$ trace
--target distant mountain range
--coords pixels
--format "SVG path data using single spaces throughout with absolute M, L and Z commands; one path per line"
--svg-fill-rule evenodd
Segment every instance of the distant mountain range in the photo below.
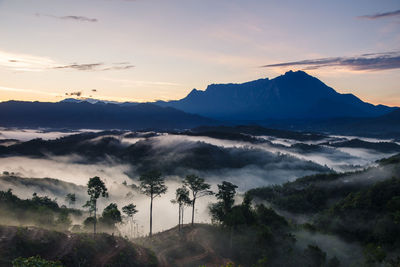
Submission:
M 205 125 L 215 125 L 216 121 L 196 115 L 186 113 L 170 107 L 161 107 L 153 104 L 147 103 L 128 106 L 123 106 L 115 104 L 105 104 L 101 102 L 93 104 L 86 102 L 60 102 L 56 103 L 36 102 L 9 101 L 0 103 L 0 126 L 13 127 L 36 127 L 88 129 L 175 129 L 190 128 Z
M 118 102 L 93 99 L 79 99 L 69 98 L 57 103 L 23 102 L 11 101 L 0 103 L 0 126 L 35 127 L 57 127 L 115 129 L 141 129 L 146 128 L 159 129 L 188 128 L 200 126 L 222 124 L 228 125 L 247 124 L 256 124 L 279 128 L 314 131 L 343 132 L 353 133 L 373 131 L 377 133 L 384 131 L 389 132 L 400 133 L 400 112 L 398 108 L 372 104 L 364 102 L 352 94 L 341 94 L 314 77 L 302 71 L 291 71 L 273 79 L 266 78 L 240 84 L 210 84 L 205 91 L 193 90 L 183 99 L 172 101 L 159 101 L 152 103 Z

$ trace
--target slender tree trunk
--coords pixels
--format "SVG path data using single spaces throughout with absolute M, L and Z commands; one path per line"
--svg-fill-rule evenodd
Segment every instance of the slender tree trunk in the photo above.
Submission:
M 181 204 L 179 204 L 178 208 L 179 206 L 179 214 L 178 227 L 179 233 L 181 230 Z
M 229 227 L 231 228 L 230 231 L 230 253 L 232 253 L 233 239 L 233 226 Z
M 94 203 L 94 234 L 96 234 L 96 225 L 97 221 L 96 214 L 97 206 L 96 208 L 97 202 L 96 200 Z
M 149 235 L 151 238 L 152 234 L 152 212 L 153 200 L 153 196 L 151 195 L 150 211 L 150 231 Z
M 192 211 L 192 227 L 194 224 L 194 219 L 195 205 L 195 199 L 196 201 L 195 197 L 193 200 Z
M 130 224 L 130 234 L 133 239 L 134 237 L 134 226 L 133 217 L 131 217 Z
M 183 229 L 184 219 L 184 205 L 182 205 L 182 209 L 181 207 L 182 210 L 181 223 Z

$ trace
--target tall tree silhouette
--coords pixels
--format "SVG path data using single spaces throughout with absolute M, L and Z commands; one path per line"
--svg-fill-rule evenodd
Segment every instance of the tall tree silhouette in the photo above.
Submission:
M 152 234 L 152 216 L 153 200 L 154 198 L 166 193 L 167 189 L 167 186 L 165 185 L 164 178 L 161 177 L 161 173 L 157 171 L 150 171 L 146 173 L 145 173 L 140 176 L 140 188 L 143 194 L 144 194 L 150 197 L 150 230 L 149 235 L 151 238 Z
M 107 189 L 104 183 L 99 177 L 95 176 L 95 177 L 89 179 L 87 192 L 90 197 L 90 202 L 89 202 L 93 209 L 94 213 L 94 223 L 93 227 L 94 231 L 94 235 L 96 232 L 96 226 L 97 220 L 96 216 L 97 206 L 97 200 L 100 196 L 104 197 L 108 197 L 108 194 Z
M 216 195 L 217 199 L 221 200 L 223 204 L 224 212 L 226 214 L 230 212 L 234 203 L 234 199 L 236 192 L 236 188 L 239 187 L 227 181 L 223 181 L 222 184 L 218 184 L 218 192 Z
M 187 175 L 185 179 L 183 181 L 184 185 L 188 187 L 190 190 L 192 194 L 191 204 L 192 206 L 192 227 L 194 224 L 194 218 L 195 204 L 197 199 L 204 196 L 214 194 L 208 189 L 210 189 L 210 185 L 206 183 L 204 179 L 197 176 L 193 174 L 189 175 Z
M 189 190 L 185 187 L 184 186 L 176 189 L 175 199 L 174 199 L 170 201 L 174 204 L 178 204 L 178 229 L 180 232 L 181 228 L 181 225 L 183 225 L 183 210 L 185 205 L 190 205 L 191 203 L 191 201 L 189 197 Z
M 130 233 L 132 237 L 134 236 L 133 231 L 133 227 L 134 223 L 133 216 L 139 211 L 136 209 L 136 205 L 132 204 L 127 205 L 123 207 L 122 206 L 122 211 L 126 214 L 130 222 Z

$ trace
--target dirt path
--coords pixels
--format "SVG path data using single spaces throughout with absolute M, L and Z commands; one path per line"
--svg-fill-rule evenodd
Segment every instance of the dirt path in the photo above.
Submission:
M 159 262 L 159 266 L 162 267 L 166 267 L 171 266 L 171 263 L 168 262 L 167 256 L 169 252 L 179 249 L 182 246 L 179 244 L 172 247 L 169 247 L 160 251 L 161 252 L 157 253 L 157 257 Z
M 95 265 L 96 266 L 102 266 L 100 267 L 107 266 L 110 262 L 111 264 L 112 259 L 116 256 L 123 250 L 126 248 L 126 243 L 121 241 L 121 239 L 117 238 L 116 239 L 116 243 L 113 247 L 113 249 L 109 251 L 105 254 L 101 256 L 96 260 Z

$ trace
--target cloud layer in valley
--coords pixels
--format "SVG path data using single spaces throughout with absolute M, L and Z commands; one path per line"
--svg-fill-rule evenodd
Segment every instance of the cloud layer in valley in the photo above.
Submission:
M 328 147 L 319 143 L 327 140 L 312 141 L 305 147 L 312 146 L 312 151 L 301 151 L 293 147 L 300 141 L 258 136 L 259 141 L 254 143 L 234 140 L 225 140 L 203 136 L 195 136 L 149 132 L 107 132 L 105 133 L 88 134 L 72 137 L 80 145 L 74 148 L 94 152 L 97 157 L 90 157 L 91 154 L 69 152 L 64 155 L 53 155 L 56 151 L 47 151 L 41 148 L 43 156 L 3 156 L 0 160 L 0 172 L 7 172 L 23 178 L 54 178 L 73 185 L 61 186 L 57 191 L 52 184 L 50 191 L 48 180 L 45 186 L 27 186 L 21 183 L 0 182 L 0 190 L 11 188 L 22 197 L 30 197 L 35 192 L 57 198 L 63 205 L 63 197 L 68 193 L 77 193 L 80 207 L 87 199 L 86 192 L 86 183 L 90 177 L 99 176 L 105 181 L 110 191 L 110 199 L 100 201 L 100 209 L 112 201 L 120 207 L 131 202 L 138 205 L 137 221 L 147 233 L 149 202 L 147 198 L 123 183 L 139 185 L 138 178 L 141 172 L 155 166 L 165 169 L 164 176 L 169 187 L 168 194 L 155 200 L 154 213 L 155 218 L 154 230 L 159 231 L 176 225 L 177 208 L 170 203 L 181 180 L 187 174 L 194 173 L 206 179 L 216 192 L 216 185 L 225 179 L 239 186 L 238 190 L 239 194 L 251 188 L 274 184 L 280 184 L 307 175 L 330 171 L 323 163 L 336 170 L 356 170 L 374 164 L 374 160 L 387 155 L 372 150 Z M 2 129 L 1 139 L 19 139 L 25 141 L 39 137 L 52 140 L 52 144 L 57 144 L 64 139 L 55 139 L 73 133 L 53 132 L 43 132 L 31 130 L 17 131 L 19 130 L 6 131 Z M 209 222 L 208 204 L 215 201 L 215 197 L 207 197 L 198 202 L 196 216 L 199 222 Z M 367 180 L 375 173 L 368 173 L 360 180 Z M 332 140 L 343 140 L 343 137 L 328 137 Z M 222 164 L 222 166 L 210 166 L 208 162 Z M 132 160 L 126 160 L 125 155 L 134 155 Z M 120 155 L 120 152 L 128 149 L 129 153 Z M 188 208 L 186 212 L 188 222 L 190 212 Z M 193 161 L 197 164 L 191 165 Z

